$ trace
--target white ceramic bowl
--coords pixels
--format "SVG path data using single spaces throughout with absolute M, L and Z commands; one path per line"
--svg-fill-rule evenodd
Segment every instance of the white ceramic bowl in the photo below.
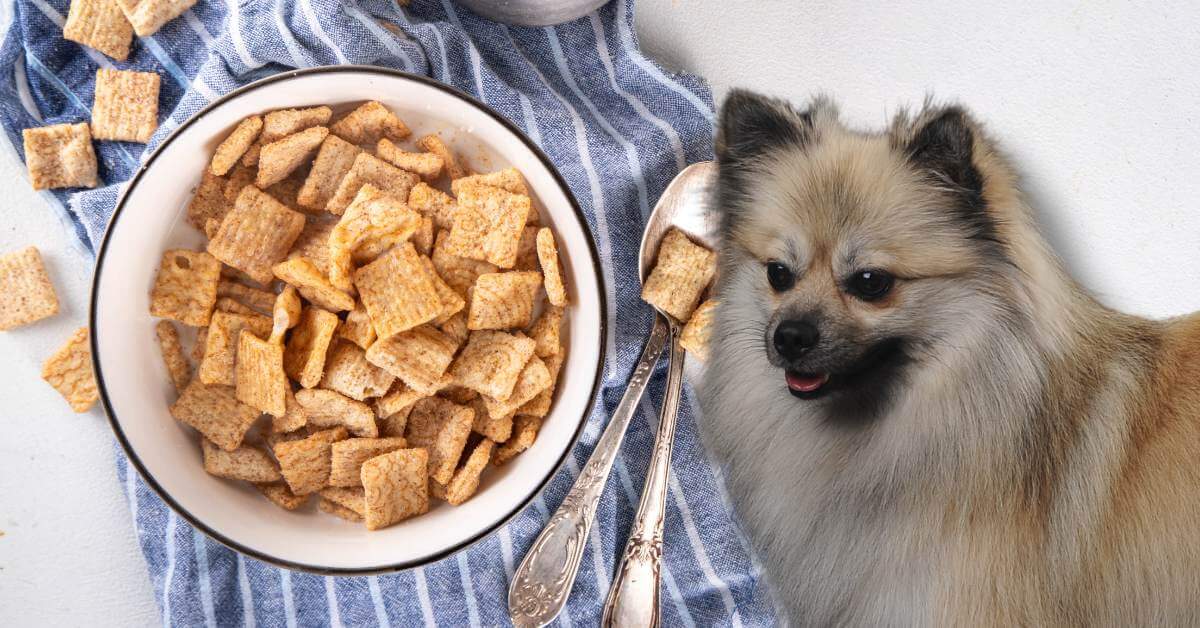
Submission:
M 113 216 L 97 258 L 90 312 L 94 363 L 101 399 L 115 433 L 144 480 L 181 516 L 213 538 L 241 552 L 278 565 L 322 573 L 351 574 L 398 570 L 437 560 L 480 540 L 526 506 L 557 470 L 576 441 L 597 390 L 604 356 L 604 292 L 597 256 L 578 205 L 548 159 L 522 133 L 496 113 L 459 92 L 425 78 L 380 68 L 340 66 L 290 72 L 266 78 L 223 97 L 180 126 L 133 177 Z M 439 504 L 428 513 L 375 532 L 314 511 L 313 505 L 294 513 L 277 508 L 248 484 L 215 478 L 204 473 L 197 434 L 171 417 L 167 408 L 175 396 L 157 347 L 148 296 L 162 252 L 171 247 L 199 248 L 202 238 L 184 220 L 185 208 L 216 145 L 244 116 L 274 109 L 381 100 L 413 128 L 414 136 L 436 130 L 478 172 L 514 165 L 525 175 L 544 223 L 552 226 L 558 239 L 572 304 L 563 332 L 569 347 L 553 406 L 532 448 L 501 468 L 489 468 L 477 495 L 459 507 Z

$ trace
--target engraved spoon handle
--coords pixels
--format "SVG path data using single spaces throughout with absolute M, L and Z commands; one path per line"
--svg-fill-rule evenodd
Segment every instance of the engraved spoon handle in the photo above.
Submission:
M 660 589 L 663 534 L 671 457 L 682 381 L 683 353 L 679 340 L 679 326 L 671 321 L 671 337 L 667 383 L 660 415 L 660 422 L 644 488 L 625 549 L 605 602 L 602 625 L 606 627 L 656 627 L 660 625 Z
M 572 488 L 535 541 L 516 571 L 509 592 L 509 613 L 515 627 L 543 626 L 551 622 L 563 608 L 576 578 L 598 503 L 629 424 L 670 333 L 669 327 L 663 316 L 657 315 L 641 357 L 631 376 L 625 392 L 594 450 Z

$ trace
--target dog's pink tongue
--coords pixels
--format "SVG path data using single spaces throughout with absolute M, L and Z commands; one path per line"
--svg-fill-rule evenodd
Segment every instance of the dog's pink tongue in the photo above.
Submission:
M 826 383 L 829 378 L 827 374 L 817 375 L 803 375 L 791 372 L 786 372 L 786 380 L 789 388 L 802 392 L 812 392 L 818 389 Z

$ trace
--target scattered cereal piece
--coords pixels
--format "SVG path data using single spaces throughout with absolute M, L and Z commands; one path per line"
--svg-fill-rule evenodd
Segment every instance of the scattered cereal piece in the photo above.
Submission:
M 438 275 L 459 294 L 469 300 L 471 291 L 478 277 L 484 274 L 497 272 L 499 267 L 487 262 L 464 258 L 451 253 L 446 246 L 449 232 L 443 231 L 437 235 L 431 260 Z
M 362 486 L 360 473 L 363 462 L 376 456 L 407 447 L 406 439 L 397 437 L 389 438 L 351 438 L 333 444 L 331 451 L 331 472 L 328 484 L 335 487 L 353 487 Z
M 98 183 L 96 155 L 93 148 L 89 124 L 84 122 L 75 124 L 61 124 L 24 129 L 23 136 L 26 163 L 32 186 L 36 190 L 77 187 L 95 188 Z
M 94 138 L 101 140 L 113 140 L 144 143 L 148 141 L 158 126 L 157 118 L 160 77 L 156 72 L 140 72 L 101 68 L 97 70 L 94 88 L 94 102 L 92 112 L 91 131 Z
M 364 349 L 368 348 L 375 342 L 376 336 L 375 330 L 365 309 L 358 303 L 347 315 L 345 320 L 338 331 L 337 336 L 353 343 Z
M 410 413 L 405 436 L 410 446 L 427 448 L 429 452 L 429 474 L 435 481 L 444 484 L 450 480 L 470 433 L 474 417 L 474 410 L 437 397 L 427 397 L 417 402 Z
M 160 320 L 155 327 L 156 335 L 167 372 L 177 392 L 182 392 L 192 378 L 191 368 L 184 354 L 177 330 L 171 322 L 166 320 Z
M 348 292 L 352 290 L 353 253 L 360 247 L 371 249 L 368 259 L 373 259 L 390 247 L 407 240 L 420 224 L 420 215 L 406 206 L 403 201 L 389 195 L 370 183 L 365 183 L 359 190 L 355 197 L 331 232 L 329 240 L 330 281 L 335 287 Z
M 446 145 L 439 135 L 435 134 L 429 134 L 417 140 L 417 144 L 421 149 L 439 156 L 443 159 L 445 172 L 451 180 L 462 178 L 467 174 L 465 170 L 458 162 L 455 156 Z
M 305 504 L 309 500 L 307 495 L 299 496 L 295 495 L 285 483 L 281 482 L 267 484 L 261 483 L 256 483 L 255 487 L 269 500 L 285 510 L 296 510 Z
M 182 14 L 195 4 L 197 0 L 117 0 L 126 17 L 139 37 L 147 37 L 155 33 L 166 23 Z
M 492 464 L 499 467 L 515 456 L 531 447 L 535 440 L 542 421 L 540 418 L 526 415 L 518 415 L 514 420 L 513 434 L 508 441 L 499 445 L 492 454 Z
M 95 49 L 116 60 L 123 61 L 128 57 L 133 29 L 115 0 L 72 0 L 63 29 L 63 38 Z
M 346 431 L 342 427 L 315 433 L 305 439 L 277 442 L 273 449 L 276 458 L 279 462 L 282 474 L 288 486 L 296 496 L 307 495 L 318 491 L 326 486 L 331 468 L 331 443 L 346 439 Z
M 480 275 L 474 286 L 467 322 L 468 330 L 524 328 L 531 324 L 535 298 L 542 283 L 541 273 L 533 272 L 515 271 Z
M 348 310 L 354 307 L 354 298 L 332 285 L 312 262 L 302 257 L 293 257 L 275 265 L 272 269 L 276 277 L 288 284 L 296 287 L 303 296 L 314 304 L 334 312 Z
M 513 425 L 514 413 L 493 415 L 489 412 L 482 396 L 476 396 L 469 404 L 475 411 L 472 428 L 474 432 L 494 441 L 501 442 L 505 441 L 510 437 Z
M 511 168 L 484 174 L 478 174 L 454 179 L 451 183 L 452 192 L 456 196 L 460 196 L 463 190 L 476 186 L 488 186 L 502 189 L 513 194 L 529 196 L 529 192 L 523 177 L 517 169 Z
M 46 272 L 40 253 L 36 247 L 31 246 L 0 256 L 0 331 L 7 331 L 57 314 L 59 310 L 59 303 L 53 286 Z
M 302 389 L 295 393 L 296 399 L 308 416 L 309 424 L 318 427 L 344 427 L 356 436 L 374 438 L 379 435 L 373 411 L 364 403 L 347 397 L 335 391 L 322 389 Z
M 423 182 L 420 182 L 413 186 L 408 195 L 408 203 L 410 207 L 431 217 L 437 229 L 450 229 L 453 225 L 453 220 L 457 207 L 454 198 L 434 188 Z
M 361 152 L 359 148 L 330 133 L 321 145 L 308 176 L 299 192 L 297 199 L 298 204 L 306 209 L 319 210 L 324 209 L 334 194 L 341 180 L 352 167 L 356 157 Z
M 361 152 L 356 157 L 349 171 L 343 176 L 325 209 L 339 216 L 351 202 L 364 184 L 369 183 L 398 199 L 406 199 L 412 187 L 418 180 L 417 176 L 396 167 L 368 153 Z
M 286 394 L 289 388 L 283 369 L 283 348 L 281 344 L 261 339 L 244 328 L 240 333 L 238 349 L 235 365 L 235 393 L 238 400 L 256 409 L 276 417 L 282 417 L 286 410 Z
M 299 322 L 291 334 L 284 353 L 284 369 L 288 376 L 295 380 L 304 388 L 312 388 L 318 385 L 323 374 L 328 349 L 338 323 L 338 316 L 318 307 L 310 306 L 303 310 Z
M 353 510 L 322 497 L 318 502 L 318 509 L 322 512 L 333 515 L 352 523 L 359 523 L 363 521 L 362 516 Z
M 680 337 L 680 345 L 691 354 L 703 361 L 707 360 L 709 341 L 714 312 L 717 302 L 710 298 L 697 307 L 684 327 Z
M 308 421 L 307 414 L 297 401 L 290 385 L 287 384 L 285 394 L 285 413 L 279 417 L 272 417 L 271 432 L 278 434 L 296 431 L 306 426 Z
M 523 405 L 533 399 L 552 384 L 554 380 L 545 363 L 536 356 L 531 356 L 521 372 L 511 393 L 506 399 L 500 400 L 484 395 L 482 400 L 488 411 L 489 416 L 503 416 L 513 414 Z
M 98 395 L 95 378 L 92 371 L 91 354 L 88 328 L 82 327 L 75 331 L 65 344 L 47 359 L 43 366 L 41 376 L 65 398 L 73 411 L 77 413 L 86 412 L 96 402 Z
M 221 261 L 246 273 L 258 283 L 269 284 L 273 278 L 271 267 L 284 259 L 303 227 L 305 220 L 304 215 L 288 208 L 254 186 L 246 186 L 239 195 L 233 208 L 222 222 L 217 234 L 208 244 L 208 252 Z
M 564 312 L 563 308 L 555 306 L 548 306 L 530 328 L 528 334 L 536 343 L 535 354 L 539 357 L 544 358 L 559 354 L 562 348 L 561 343 L 561 328 Z
M 217 297 L 231 299 L 261 314 L 267 314 L 272 312 L 276 295 L 268 291 L 257 289 L 234 281 L 220 280 L 217 286 Z
M 412 172 L 425 179 L 435 179 L 440 175 L 444 164 L 443 158 L 431 153 L 414 153 L 404 151 L 387 138 L 383 138 L 378 141 L 376 152 L 379 157 L 406 171 Z
M 256 140 L 263 126 L 263 120 L 261 116 L 254 115 L 243 119 L 226 139 L 218 146 L 210 163 L 209 170 L 214 176 L 224 176 L 229 171 Z
M 642 292 L 642 299 L 669 314 L 680 322 L 688 320 L 715 272 L 715 253 L 693 243 L 679 230 L 672 228 L 664 237 L 660 246 L 656 265 L 645 282 Z
M 503 269 L 512 268 L 516 261 L 519 241 L 530 213 L 531 203 L 529 196 L 515 195 L 498 188 L 482 186 L 465 187 L 457 199 L 458 207 L 446 246 L 448 251 L 459 256 L 489 262 Z
M 551 407 L 559 373 L 564 360 L 564 355 L 560 353 L 545 358 L 544 362 L 549 372 L 551 379 L 550 384 L 536 396 L 515 411 L 520 415 L 528 415 L 536 417 L 544 417 L 548 414 Z
M 206 439 L 202 439 L 202 448 L 204 463 L 204 470 L 211 475 L 234 480 L 241 480 L 258 483 L 268 483 L 282 480 L 282 475 L 269 455 L 256 447 L 243 446 L 231 451 L 225 451 Z
M 195 378 L 170 408 L 170 412 L 173 417 L 197 430 L 206 438 L 227 451 L 234 451 L 240 447 L 246 434 L 259 415 L 257 411 L 237 400 L 232 386 L 208 385 Z
M 538 257 L 545 281 L 545 286 L 547 297 L 551 304 L 561 307 L 567 305 L 567 297 L 558 256 L 558 251 L 553 234 L 548 228 L 541 228 L 537 235 L 537 249 Z
M 332 125 L 331 132 L 351 143 L 360 145 L 373 144 L 385 137 L 394 140 L 403 140 L 412 133 L 404 123 L 382 104 L 376 101 L 370 101 L 360 106 Z
M 316 126 L 263 145 L 261 149 L 255 185 L 263 189 L 282 181 L 303 164 L 310 162 L 329 132 L 326 127 Z
M 218 311 L 213 314 L 205 339 L 205 352 L 198 369 L 198 380 L 206 384 L 234 386 L 236 381 L 235 364 L 240 335 L 243 330 L 248 330 L 256 336 L 265 337 L 271 332 L 272 320 L 265 316 L 257 315 L 249 316 Z
M 384 395 L 391 387 L 394 377 L 391 373 L 367 361 L 363 350 L 354 344 L 346 342 L 338 342 L 328 352 L 324 373 L 319 387 L 338 392 L 357 401 Z
M 186 325 L 197 327 L 208 325 L 217 297 L 218 284 L 220 280 L 220 263 L 207 253 L 178 249 L 165 251 L 150 296 L 150 311 L 152 315 L 178 321 Z
M 354 272 L 354 283 L 379 338 L 386 338 L 434 319 L 442 312 L 442 302 L 430 275 L 411 243 L 404 243 L 395 247 L 373 262 Z
M 506 399 L 510 396 L 524 366 L 533 354 L 536 343 L 529 338 L 498 331 L 476 331 L 471 333 L 466 346 L 461 352 L 449 370 L 456 384 L 470 388 L 495 399 Z
M 460 505 L 474 495 L 478 487 L 481 475 L 491 457 L 495 444 L 492 440 L 484 439 L 475 446 L 464 465 L 456 471 L 450 481 L 444 487 L 435 483 L 434 495 L 455 506 Z
M 428 511 L 429 505 L 427 472 L 429 456 L 425 449 L 416 448 L 397 450 L 368 460 L 362 464 L 361 479 L 364 488 L 367 529 L 372 530 L 383 528 L 402 520 Z
M 187 208 L 187 221 L 196 228 L 207 232 L 207 223 L 211 220 L 216 221 L 217 227 L 231 207 L 224 195 L 226 183 L 224 179 L 212 174 L 207 168 L 202 174 L 201 180 Z M 215 229 L 211 232 L 215 235 Z
M 459 344 L 433 326 L 426 324 L 375 342 L 365 353 L 366 360 L 384 369 L 404 381 L 406 385 L 419 393 L 431 396 L 444 385 L 443 377 L 453 359 Z

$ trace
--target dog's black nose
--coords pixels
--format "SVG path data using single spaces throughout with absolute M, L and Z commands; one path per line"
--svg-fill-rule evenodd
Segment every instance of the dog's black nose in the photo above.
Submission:
M 780 356 L 786 359 L 794 359 L 799 357 L 816 345 L 819 339 L 818 329 L 813 324 L 799 320 L 787 320 L 780 323 L 774 332 L 773 343 Z

